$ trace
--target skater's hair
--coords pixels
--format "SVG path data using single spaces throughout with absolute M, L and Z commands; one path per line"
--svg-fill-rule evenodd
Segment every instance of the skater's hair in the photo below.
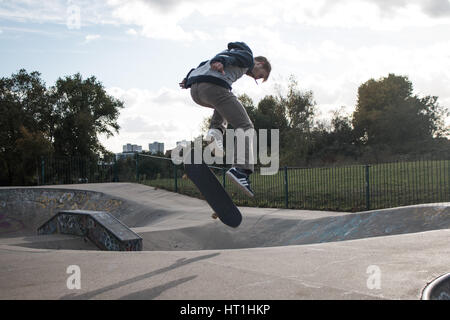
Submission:
M 269 61 L 265 57 L 261 56 L 258 56 L 254 58 L 257 62 L 262 62 L 263 64 L 263 69 L 267 72 L 267 76 L 263 79 L 263 82 L 266 82 L 270 74 L 271 70 L 271 65 Z

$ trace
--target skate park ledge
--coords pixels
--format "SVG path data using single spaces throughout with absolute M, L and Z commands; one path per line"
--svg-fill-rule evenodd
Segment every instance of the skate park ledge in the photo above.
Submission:
M 114 251 L 142 251 L 142 238 L 132 231 L 125 225 L 109 213 L 101 211 L 81 210 L 65 210 L 58 213 L 38 228 L 38 235 L 61 233 L 86 237 L 91 241 L 99 248 L 103 250 Z

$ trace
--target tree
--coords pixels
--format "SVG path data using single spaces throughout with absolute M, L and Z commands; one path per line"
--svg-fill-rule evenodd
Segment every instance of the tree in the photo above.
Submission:
M 308 91 L 304 92 L 298 89 L 298 83 L 294 76 L 291 76 L 288 88 L 288 92 L 286 97 L 280 97 L 280 101 L 283 107 L 286 111 L 287 117 L 289 122 L 288 126 L 293 129 L 298 129 L 304 133 L 309 132 L 312 127 L 315 114 L 316 104 L 314 100 L 312 91 Z
M 343 106 L 333 112 L 333 116 L 329 122 L 323 120 L 317 123 L 312 132 L 313 142 L 313 146 L 310 157 L 315 161 L 318 161 L 323 164 L 328 164 L 340 161 L 351 161 L 358 157 L 358 149 L 355 143 L 355 138 L 350 117 L 343 114 Z
M 308 163 L 308 159 L 312 146 L 311 132 L 314 122 L 316 103 L 314 100 L 312 91 L 303 92 L 298 87 L 298 83 L 292 75 L 289 80 L 287 96 L 282 96 L 280 93 L 278 110 L 286 115 L 287 126 L 285 134 L 283 134 L 283 141 L 282 145 L 284 146 L 281 150 L 281 162 L 292 165 L 300 165 Z
M 271 95 L 265 97 L 258 103 L 258 107 L 256 111 L 255 120 L 255 128 L 268 129 L 276 129 L 285 130 L 288 126 L 288 119 L 287 119 L 285 106 L 275 97 Z
M 110 154 L 98 141 L 97 134 L 113 135 L 119 128 L 117 121 L 119 109 L 123 107 L 123 103 L 106 94 L 102 84 L 93 77 L 83 80 L 80 74 L 58 80 L 55 86 L 48 89 L 40 77 L 40 73 L 35 71 L 30 73 L 23 69 L 7 78 L 0 78 L 0 184 L 14 185 L 19 184 L 36 184 L 36 163 L 43 157 L 52 155 L 63 156 L 75 156 L 95 158 Z
M 31 166 L 30 161 L 35 162 L 38 157 L 52 153 L 52 149 L 51 145 L 48 141 L 48 127 L 47 123 L 50 113 L 49 100 L 46 91 L 45 83 L 40 78 L 40 73 L 36 72 L 28 73 L 22 69 L 17 74 L 12 74 L 10 78 L 0 78 L 0 162 L 3 170 L 0 174 L 0 183 L 9 185 L 14 184 L 27 184 L 33 178 L 29 176 L 34 172 L 34 166 Z
M 390 73 L 387 77 L 377 80 L 371 79 L 360 86 L 358 90 L 358 99 L 356 109 L 353 115 L 353 124 L 356 136 L 363 145 L 375 148 L 386 148 L 393 152 L 407 153 L 427 145 L 434 137 L 442 135 L 444 131 L 442 118 L 446 111 L 437 102 L 437 97 L 428 96 L 421 98 L 413 94 L 413 86 L 406 76 L 397 76 Z
M 56 154 L 67 156 L 74 156 L 93 157 L 99 154 L 104 154 L 106 151 L 97 138 L 99 134 L 105 134 L 109 137 L 119 130 L 119 126 L 117 122 L 119 111 L 123 106 L 123 102 L 116 99 L 106 93 L 102 84 L 93 76 L 84 80 L 79 73 L 71 77 L 68 76 L 63 79 L 58 79 L 55 86 L 51 88 L 52 96 L 54 103 L 54 108 L 51 132 Z

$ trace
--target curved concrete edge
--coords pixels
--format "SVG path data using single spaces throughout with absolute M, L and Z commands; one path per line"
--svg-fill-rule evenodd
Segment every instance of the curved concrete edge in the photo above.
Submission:
M 427 285 L 423 290 L 421 300 L 450 300 L 450 272 L 435 279 L 429 283 Z
M 0 239 L 2 235 L 2 208 L 8 219 L 8 211 L 15 213 L 9 217 L 21 224 L 13 233 L 6 230 L 5 237 L 26 236 L 35 236 L 34 230 L 58 211 L 78 209 L 108 212 L 128 226 L 136 233 L 140 233 L 145 243 L 145 251 L 164 250 L 172 251 L 188 250 L 240 249 L 260 247 L 274 247 L 351 240 L 364 238 L 412 233 L 441 229 L 450 229 L 450 203 L 423 204 L 354 213 L 327 212 L 287 209 L 240 207 L 245 218 L 238 230 L 225 228 L 221 223 L 207 218 L 211 213 L 210 207 L 202 200 L 138 184 L 126 183 L 108 183 L 106 184 L 52 186 L 25 188 L 11 188 L 5 192 L 0 186 Z M 12 193 L 11 208 L 7 198 L 2 198 L 3 193 Z M 34 231 L 27 234 L 29 228 Z M 26 190 L 20 192 L 13 190 Z

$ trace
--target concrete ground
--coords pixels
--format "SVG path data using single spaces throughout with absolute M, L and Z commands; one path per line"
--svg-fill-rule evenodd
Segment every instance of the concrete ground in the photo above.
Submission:
M 239 228 L 232 229 L 210 218 L 211 210 L 204 201 L 138 184 L 123 183 L 54 186 L 42 188 L 0 188 L 0 299 L 343 299 L 420 299 L 423 288 L 432 280 L 450 271 L 450 203 L 433 204 L 356 213 L 347 213 L 241 207 L 243 222 Z M 144 240 L 144 252 L 113 252 L 99 251 L 90 243 L 80 238 L 66 235 L 36 236 L 36 229 L 60 209 L 83 209 L 108 211 L 138 233 Z M 81 289 L 70 289 L 74 276 L 72 266 L 79 266 Z

